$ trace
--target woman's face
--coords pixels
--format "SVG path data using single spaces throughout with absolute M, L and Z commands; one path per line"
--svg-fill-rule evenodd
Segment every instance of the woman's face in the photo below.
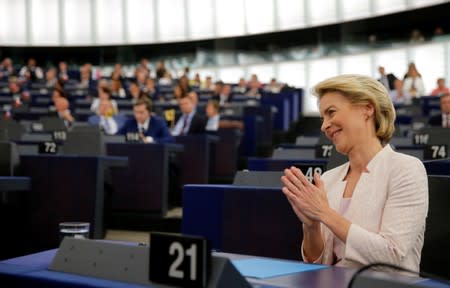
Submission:
M 322 132 L 331 140 L 336 147 L 337 151 L 346 155 L 353 149 L 358 140 L 367 135 L 367 126 L 366 121 L 368 118 L 367 109 L 363 108 L 366 106 L 352 104 L 346 97 L 339 92 L 328 92 L 321 97 L 319 105 L 320 114 L 323 120 L 321 128 Z

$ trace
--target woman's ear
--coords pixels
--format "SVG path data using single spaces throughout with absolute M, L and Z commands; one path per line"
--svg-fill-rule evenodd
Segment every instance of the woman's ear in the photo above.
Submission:
M 373 104 L 371 103 L 369 103 L 365 105 L 364 108 L 366 114 L 369 118 L 373 116 L 375 113 L 375 108 Z

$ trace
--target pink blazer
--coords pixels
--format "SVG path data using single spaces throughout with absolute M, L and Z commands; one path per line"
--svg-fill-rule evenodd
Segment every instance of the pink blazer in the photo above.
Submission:
M 379 262 L 394 264 L 413 270 L 419 271 L 421 252 L 423 246 L 425 226 L 428 209 L 428 187 L 426 171 L 422 163 L 419 159 L 393 151 L 387 144 L 367 165 L 369 173 L 363 173 L 356 186 L 352 197 L 351 204 L 343 216 L 352 223 L 346 240 L 344 258 L 338 264 L 339 266 L 352 267 L 359 267 L 370 263 Z M 337 211 L 345 188 L 346 182 L 342 180 L 348 172 L 349 162 L 326 172 L 322 177 L 328 197 L 330 207 Z M 322 223 L 322 233 L 325 247 L 321 257 L 313 262 L 327 264 L 332 264 L 333 258 L 333 233 Z

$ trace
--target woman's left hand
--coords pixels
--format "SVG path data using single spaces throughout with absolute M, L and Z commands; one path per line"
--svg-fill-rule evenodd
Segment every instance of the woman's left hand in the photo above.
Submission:
M 282 178 L 282 182 L 289 191 L 296 196 L 295 202 L 295 206 L 299 208 L 306 216 L 314 220 L 322 222 L 324 214 L 325 215 L 329 209 L 328 201 L 323 182 L 320 178 L 320 174 L 316 173 L 314 175 L 314 184 L 308 181 L 308 180 L 301 170 L 295 167 L 285 169 L 285 177 Z

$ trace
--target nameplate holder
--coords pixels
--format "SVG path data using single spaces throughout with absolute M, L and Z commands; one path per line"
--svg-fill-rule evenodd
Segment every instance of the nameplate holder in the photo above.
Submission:
M 319 173 L 317 174 L 322 175 L 325 171 L 325 165 L 323 164 L 308 164 L 298 163 L 300 164 L 295 164 L 293 165 L 302 171 L 302 172 L 310 182 L 313 182 L 314 176 L 315 173 Z
M 449 157 L 448 154 L 448 146 L 445 144 L 434 144 L 430 145 L 430 144 L 424 146 L 424 160 L 429 160 L 444 159 Z
M 333 146 L 332 144 L 317 144 L 319 145 L 315 145 L 315 158 L 330 158 L 332 154 Z
M 149 246 L 141 246 L 137 244 L 118 242 L 110 242 L 66 237 L 62 242 L 49 268 L 49 270 L 105 279 L 132 283 L 152 287 L 172 287 L 164 285 L 157 285 L 149 280 L 149 267 L 150 251 Z M 229 259 L 222 257 L 212 256 L 211 263 L 212 264 L 211 271 L 207 287 L 210 288 L 216 287 L 221 288 L 232 287 L 241 288 L 250 288 L 251 286 L 233 265 Z
M 39 155 L 40 154 L 57 154 L 58 150 L 58 148 L 57 144 L 53 141 L 46 141 L 39 143 L 38 148 Z
M 141 139 L 139 133 L 128 132 L 125 136 L 126 142 L 135 143 L 137 143 L 141 141 Z

